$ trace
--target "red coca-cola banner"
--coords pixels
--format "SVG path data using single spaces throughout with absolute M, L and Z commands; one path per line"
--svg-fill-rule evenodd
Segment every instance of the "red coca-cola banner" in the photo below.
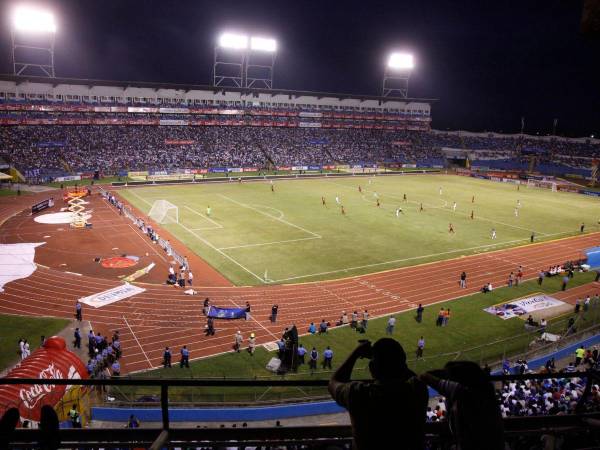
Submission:
M 42 347 L 36 350 L 16 367 L 9 372 L 6 378 L 71 379 L 84 379 L 88 378 L 87 370 L 79 358 L 73 353 L 67 350 L 64 339 L 55 336 L 47 339 Z M 33 385 L 20 384 L 0 386 L 0 417 L 8 408 L 18 407 L 22 420 L 39 421 L 42 406 L 47 405 L 55 407 L 71 387 L 67 385 Z

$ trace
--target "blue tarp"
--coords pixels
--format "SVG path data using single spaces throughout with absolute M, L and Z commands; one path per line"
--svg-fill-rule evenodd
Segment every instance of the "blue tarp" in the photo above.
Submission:
M 586 249 L 587 263 L 587 264 L 591 266 L 591 268 L 596 268 L 600 267 L 600 247 L 594 247 L 592 248 Z
M 213 306 L 209 306 L 208 317 L 220 319 L 236 319 L 245 318 L 245 308 L 222 308 Z

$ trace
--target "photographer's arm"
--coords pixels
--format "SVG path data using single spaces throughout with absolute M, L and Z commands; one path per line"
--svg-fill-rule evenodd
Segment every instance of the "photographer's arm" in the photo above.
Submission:
M 329 383 L 328 389 L 331 395 L 335 398 L 336 392 L 339 385 L 349 382 L 353 368 L 357 360 L 362 357 L 369 357 L 370 353 L 370 342 L 364 342 L 354 349 L 354 350 L 342 364 L 334 373 Z

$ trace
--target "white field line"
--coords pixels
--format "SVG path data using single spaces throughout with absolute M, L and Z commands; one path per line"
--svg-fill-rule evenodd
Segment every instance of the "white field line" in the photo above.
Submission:
M 296 225 L 282 218 L 275 217 L 256 208 L 246 204 L 240 202 L 224 195 L 218 194 L 221 197 L 242 207 L 252 210 L 273 220 L 279 221 L 289 226 L 293 227 L 302 231 L 316 238 L 322 238 L 322 236 L 318 234 L 304 228 L 298 225 Z
M 466 248 L 453 250 L 431 254 L 393 260 L 346 268 L 323 272 L 304 275 L 274 280 L 269 280 L 269 283 L 277 283 L 294 280 L 319 276 L 373 267 L 409 261 L 416 260 L 469 251 L 485 248 L 501 247 L 521 242 L 528 242 L 530 239 L 517 239 L 519 240 L 506 241 L 493 244 L 489 244 Z M 549 237 L 567 234 L 571 234 L 571 232 L 559 232 L 561 233 L 548 234 L 545 236 Z
M 529 232 L 534 231 L 537 235 L 544 236 L 552 236 L 552 234 L 545 233 L 527 228 L 522 227 L 515 225 L 509 224 L 496 220 L 483 217 L 479 215 L 475 217 L 475 220 L 480 220 L 490 222 L 494 224 L 499 224 L 505 226 L 527 231 Z M 430 209 L 437 209 L 455 214 L 465 215 L 465 217 L 469 217 L 471 215 L 467 213 L 462 213 L 453 211 L 448 207 L 447 209 L 447 200 L 445 205 L 440 207 L 424 204 L 426 206 Z M 384 195 L 391 198 L 403 200 L 399 196 L 392 194 L 379 191 Z M 344 184 L 330 181 L 330 183 L 336 184 L 350 189 L 354 189 L 352 187 Z M 418 205 L 421 203 L 420 202 L 412 201 L 408 201 L 408 203 L 412 203 Z M 363 191 L 368 192 L 373 192 L 365 188 Z
M 245 248 L 256 247 L 261 246 L 274 245 L 286 243 L 297 242 L 311 240 L 320 239 L 320 237 L 316 237 L 310 236 L 312 237 L 294 239 L 268 242 L 252 244 L 239 245 L 219 248 L 219 250 L 227 250 Z
M 126 316 L 122 315 L 123 319 L 128 328 L 139 347 L 143 354 L 150 367 L 151 368 L 155 368 L 154 367 L 147 355 L 145 351 L 134 332 L 126 318 Z
M 216 226 L 212 227 L 208 227 L 195 229 L 195 230 L 206 229 L 220 229 L 224 228 L 223 225 L 215 221 L 209 217 L 201 213 L 186 205 L 182 206 L 188 210 L 195 214 L 196 214 L 202 217 Z
M 176 223 L 181 227 L 189 233 L 196 237 L 196 238 L 215 251 L 257 279 L 263 283 L 267 282 L 264 279 L 253 272 L 240 263 L 230 256 L 228 255 L 191 229 L 180 223 Z M 150 202 L 149 202 L 132 191 L 133 196 L 134 195 L 142 201 L 151 206 Z

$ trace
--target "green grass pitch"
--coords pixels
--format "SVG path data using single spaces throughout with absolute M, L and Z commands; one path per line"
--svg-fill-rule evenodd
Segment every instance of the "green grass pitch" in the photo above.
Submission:
M 537 241 L 554 239 L 578 233 L 581 222 L 586 223 L 586 231 L 598 230 L 600 211 L 598 199 L 575 194 L 521 186 L 519 191 L 515 185 L 450 175 L 405 175 L 370 177 L 334 177 L 304 180 L 274 180 L 272 193 L 269 181 L 147 187 L 122 190 L 119 194 L 147 214 L 155 200 L 165 199 L 179 207 L 179 223 L 162 225 L 236 285 L 304 282 L 352 276 L 525 244 L 534 230 Z M 334 200 L 337 195 L 345 208 L 345 216 Z M 455 234 L 447 232 L 450 222 L 454 225 Z M 491 240 L 491 229 L 496 229 L 497 239 Z M 522 204 L 515 217 L 517 200 Z M 402 208 L 402 215 L 396 216 L 397 207 Z M 326 206 L 322 205 L 321 197 L 325 198 Z M 208 205 L 212 215 L 207 216 Z M 406 193 L 408 202 L 402 201 Z M 422 202 L 424 211 L 419 211 Z

